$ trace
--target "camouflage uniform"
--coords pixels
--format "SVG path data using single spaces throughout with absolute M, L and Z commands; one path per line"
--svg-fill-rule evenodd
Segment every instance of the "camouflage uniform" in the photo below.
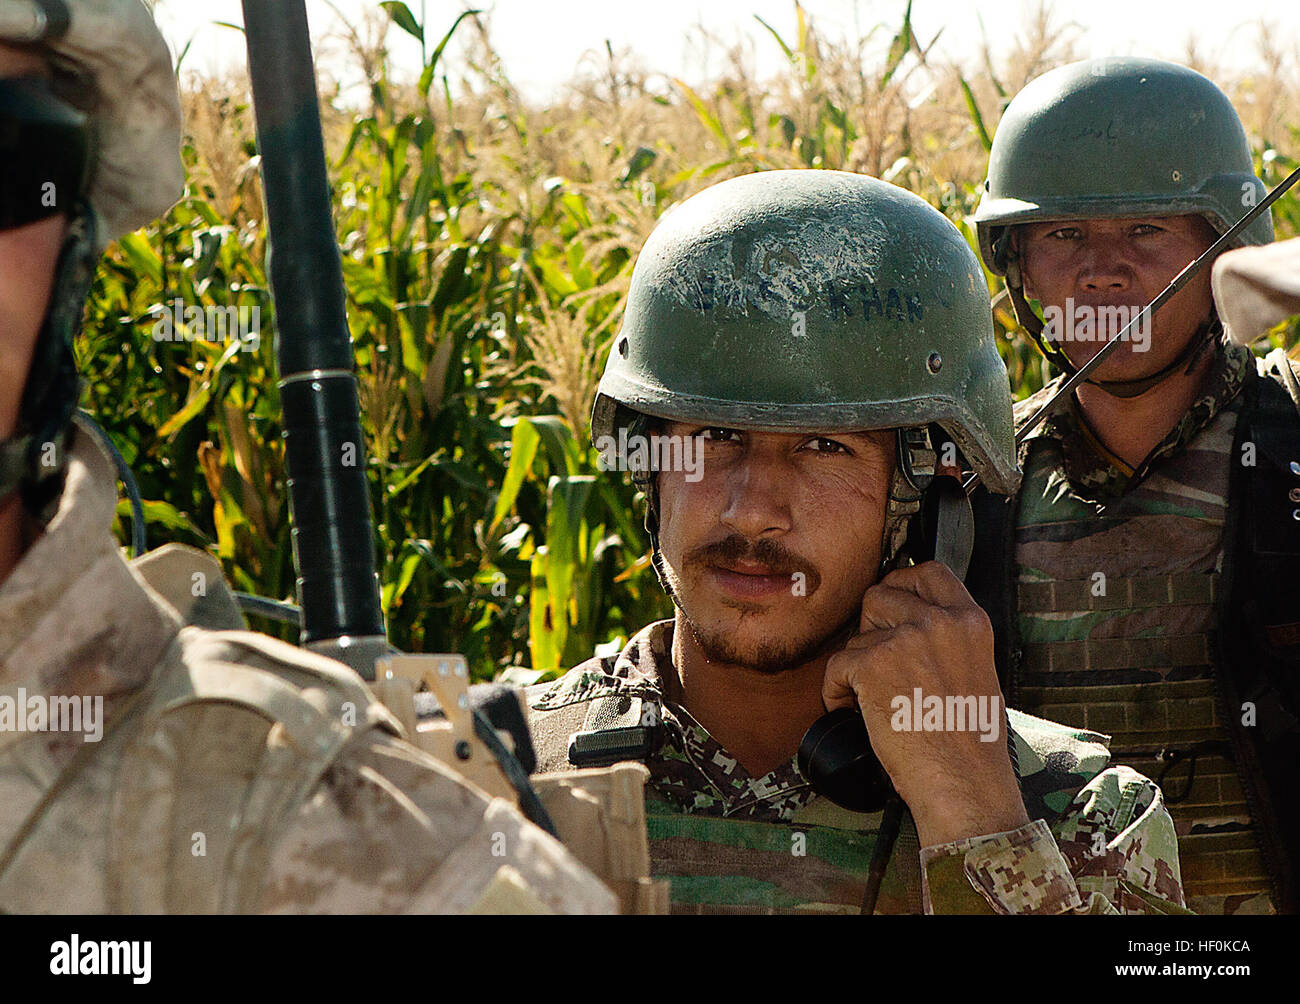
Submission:
M 99 743 L 69 731 L 0 731 L 0 905 L 8 912 L 100 913 L 105 912 L 615 912 L 614 896 L 554 841 L 501 799 L 492 799 L 401 739 L 399 726 L 350 671 L 334 662 L 247 631 L 212 631 L 188 625 L 121 557 L 109 532 L 116 502 L 115 479 L 108 457 L 78 428 L 58 512 L 0 589 L 0 696 L 103 696 L 103 730 Z M 224 589 L 219 578 L 205 584 L 209 593 Z
M 936 476 L 943 436 L 993 492 L 1008 496 L 1018 485 L 1011 398 L 992 328 L 983 273 L 966 240 L 948 219 L 911 193 L 861 175 L 816 170 L 762 172 L 726 181 L 696 195 L 661 221 L 637 257 L 621 331 L 615 339 L 592 409 L 593 444 L 653 427 L 653 419 L 679 420 L 700 426 L 824 435 L 873 429 L 892 430 L 896 457 L 882 521 L 879 577 L 908 561 L 944 560 L 959 576 L 966 567 L 970 524 Z M 1030 821 L 1020 828 L 923 848 L 900 799 L 852 799 L 860 779 L 815 789 L 795 758 L 757 780 L 685 710 L 672 660 L 672 633 L 686 616 L 675 621 L 649 625 L 620 654 L 587 661 L 553 684 L 528 689 L 530 727 L 542 772 L 636 753 L 651 772 L 646 804 L 652 875 L 670 880 L 673 905 L 678 912 L 856 912 L 873 899 L 878 912 L 951 913 L 1177 912 L 1183 910 L 1174 831 L 1157 785 L 1129 769 L 1108 769 L 1103 737 L 1012 713 L 1005 765 L 1017 771 Z M 659 482 L 644 466 L 628 463 L 647 496 L 647 526 L 660 580 L 673 592 L 658 538 Z M 929 497 L 942 509 L 931 533 L 920 516 Z M 888 867 L 874 897 L 876 842 Z M 896 809 L 903 817 L 890 853 L 885 853 Z
M 552 683 L 527 688 L 530 722 L 541 773 L 566 769 L 569 734 L 620 719 L 660 722 L 661 745 L 646 763 L 651 773 L 646 803 L 653 875 L 671 880 L 674 913 L 856 912 L 861 904 L 881 813 L 853 813 L 814 793 L 794 758 L 761 778 L 753 778 L 672 697 L 676 678 L 671 659 L 673 621 L 660 621 L 640 631 L 620 654 L 590 659 Z M 1176 839 L 1158 787 L 1129 768 L 1109 767 L 1104 737 L 1011 711 L 1009 745 L 1031 823 L 1017 830 L 921 849 L 910 816 L 905 817 L 877 903 L 877 913 L 1183 913 Z
M 976 551 L 967 587 L 993 620 L 1004 692 L 1013 707 L 1111 735 L 1118 759 L 1160 780 L 1178 829 L 1185 893 L 1197 912 L 1228 913 L 1298 908 L 1300 805 L 1294 800 L 1300 744 L 1296 713 L 1300 629 L 1294 559 L 1300 555 L 1300 526 L 1290 518 L 1300 457 L 1300 393 L 1280 352 L 1256 364 L 1249 349 L 1224 341 L 1221 318 L 1230 320 L 1232 339 L 1248 344 L 1276 314 L 1286 253 L 1269 250 L 1274 231 L 1267 211 L 1236 232 L 1214 273 L 1215 307 L 1174 360 L 1141 379 L 1090 381 L 1117 398 L 1133 398 L 1214 354 L 1197 400 L 1135 469 L 1106 450 L 1071 399 L 1019 446 L 1023 485 L 1010 504 L 976 492 Z M 1015 228 L 1030 223 L 1199 216 L 1222 236 L 1265 196 L 1242 125 L 1230 101 L 1212 82 L 1187 68 L 1157 60 L 1121 58 L 1070 63 L 1034 79 L 1009 103 L 990 151 L 989 172 L 974 220 L 985 267 L 1003 277 L 1018 320 L 1046 357 L 1068 376 L 1077 370 L 1028 299 Z M 1020 426 L 1061 386 L 1063 376 L 1016 408 Z
M 1222 568 L 1230 460 L 1243 385 L 1256 369 L 1255 357 L 1245 346 L 1221 342 L 1201 396 L 1136 471 L 1108 453 L 1094 437 L 1073 402 L 1045 422 L 1020 446 L 1024 475 L 1015 522 L 1016 629 L 1021 654 L 1008 687 L 1008 700 L 1027 712 L 1111 735 L 1116 760 L 1159 779 L 1176 824 L 1187 903 L 1199 913 L 1273 912 L 1269 884 L 1216 688 L 1213 631 Z M 1021 423 L 1059 387 L 1060 377 L 1015 409 Z

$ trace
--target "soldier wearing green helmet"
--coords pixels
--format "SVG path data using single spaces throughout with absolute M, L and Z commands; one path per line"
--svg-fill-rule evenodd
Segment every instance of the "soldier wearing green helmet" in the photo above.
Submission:
M 1051 362 L 1071 376 L 1129 321 L 1136 321 L 1125 341 L 1019 449 L 1025 479 L 1013 500 L 977 492 L 977 551 L 969 586 L 994 623 L 1001 683 L 1013 707 L 1111 735 L 1116 759 L 1160 780 L 1178 831 L 1185 893 L 1197 913 L 1269 912 L 1300 909 L 1300 816 L 1294 796 L 1300 762 L 1300 576 L 1300 520 L 1292 518 L 1300 455 L 1300 386 L 1282 349 L 1258 361 L 1247 345 L 1260 331 L 1225 332 L 1207 268 L 1152 318 L 1140 309 L 1264 197 L 1241 122 L 1220 88 L 1189 68 L 1151 59 L 1117 58 L 1072 63 L 1036 78 L 1010 102 L 994 136 L 985 188 L 975 219 L 983 262 L 1004 280 L 1019 321 Z M 1266 246 L 1274 237 L 1267 212 L 1240 233 L 1237 247 Z M 1017 424 L 1026 421 L 1062 383 L 1064 375 L 1015 408 Z
M 940 485 L 971 468 L 995 491 L 1010 493 L 1017 485 L 1007 377 L 994 343 L 980 264 L 951 223 L 918 197 L 873 178 L 832 171 L 773 171 L 726 180 L 666 213 L 636 260 L 622 328 L 613 342 L 593 408 L 592 436 L 606 466 L 627 470 L 645 489 L 655 568 L 676 605 L 675 618 L 644 627 L 621 652 L 591 659 L 554 681 L 528 688 L 530 723 L 541 772 L 640 758 L 651 770 L 646 803 L 653 875 L 670 879 L 674 912 L 855 912 L 868 903 L 881 913 L 1179 912 L 1182 899 L 1173 829 L 1155 784 L 1133 771 L 1110 769 L 1099 736 L 1005 710 L 995 674 L 990 624 L 938 553 L 960 571 L 970 544 L 958 505 L 926 521 Z M 832 794 L 801 737 L 830 710 L 864 726 L 894 793 L 876 804 Z

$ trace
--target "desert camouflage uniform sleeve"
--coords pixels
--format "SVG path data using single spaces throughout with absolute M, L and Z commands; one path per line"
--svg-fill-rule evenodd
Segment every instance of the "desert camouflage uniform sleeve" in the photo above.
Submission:
M 262 913 L 617 913 L 616 897 L 556 841 L 524 819 L 515 807 L 500 798 L 489 798 L 421 751 L 394 737 L 374 730 L 344 751 L 293 819 L 271 854 L 260 904 Z
M 1111 767 L 1096 775 L 1081 789 L 1062 818 L 1051 828 L 1040 818 L 1016 830 L 923 848 L 921 853 L 924 909 L 928 913 L 1059 914 L 1063 913 L 1150 914 L 1187 913 L 1181 885 L 1174 827 L 1158 785 L 1129 767 Z

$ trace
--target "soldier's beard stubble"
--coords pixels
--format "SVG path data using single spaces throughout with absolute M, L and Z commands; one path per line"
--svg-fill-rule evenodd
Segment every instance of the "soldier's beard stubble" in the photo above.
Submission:
M 749 644 L 740 643 L 730 632 L 709 628 L 690 612 L 694 604 L 684 599 L 681 579 L 666 561 L 660 561 L 682 620 L 706 658 L 711 662 L 738 666 L 767 675 L 775 675 L 795 669 L 843 647 L 859 621 L 857 605 L 851 608 L 846 617 L 829 628 L 814 629 L 808 637 L 788 639 L 794 625 L 776 628 L 786 637 Z M 749 541 L 741 535 L 734 534 L 721 541 L 694 549 L 683 558 L 683 568 L 704 570 L 720 561 L 743 560 L 758 562 L 771 569 L 772 574 L 793 578 L 794 573 L 802 573 L 805 592 L 800 596 L 812 596 L 820 585 L 821 577 L 815 567 L 772 540 Z M 729 608 L 759 612 L 761 607 L 750 604 L 740 605 L 723 601 Z
M 749 651 L 742 650 L 732 639 L 722 633 L 712 634 L 702 631 L 682 609 L 683 619 L 706 658 L 711 662 L 738 666 L 766 675 L 776 675 L 796 669 L 824 655 L 830 655 L 842 648 L 851 635 L 858 618 L 854 614 L 830 633 L 785 646 L 770 642 L 762 642 Z

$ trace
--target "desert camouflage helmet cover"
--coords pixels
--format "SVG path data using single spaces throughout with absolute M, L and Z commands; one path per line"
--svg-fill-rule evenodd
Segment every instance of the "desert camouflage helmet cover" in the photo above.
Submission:
M 132 231 L 163 214 L 182 196 L 185 175 L 180 157 L 181 114 L 170 52 L 154 21 L 151 11 L 141 0 L 0 0 L 0 41 L 18 45 L 40 45 L 93 76 L 96 92 L 97 165 L 89 196 L 100 222 L 100 241 L 105 243 Z
M 1254 173 L 1251 153 L 1240 119 L 1228 98 L 1214 83 L 1189 68 L 1161 60 L 1134 58 L 1103 58 L 1072 63 L 1034 78 L 1008 105 L 993 140 L 985 189 L 975 216 L 981 253 L 991 272 L 1006 274 L 1008 249 L 1000 239 L 1010 225 L 1050 220 L 1150 216 L 1202 215 L 1222 234 L 1267 194 L 1263 183 Z M 1273 239 L 1272 216 L 1266 212 L 1241 233 L 1237 246 L 1266 244 Z
M 1007 373 L 995 345 L 986 286 L 978 260 L 954 225 L 922 199 L 898 187 L 866 176 L 825 170 L 764 171 L 720 183 L 696 195 L 665 215 L 641 251 L 633 272 L 623 325 L 612 346 L 593 409 L 593 440 L 612 433 L 629 411 L 671 419 L 708 422 L 769 431 L 840 431 L 942 425 L 994 492 L 1013 492 L 1018 481 Z

